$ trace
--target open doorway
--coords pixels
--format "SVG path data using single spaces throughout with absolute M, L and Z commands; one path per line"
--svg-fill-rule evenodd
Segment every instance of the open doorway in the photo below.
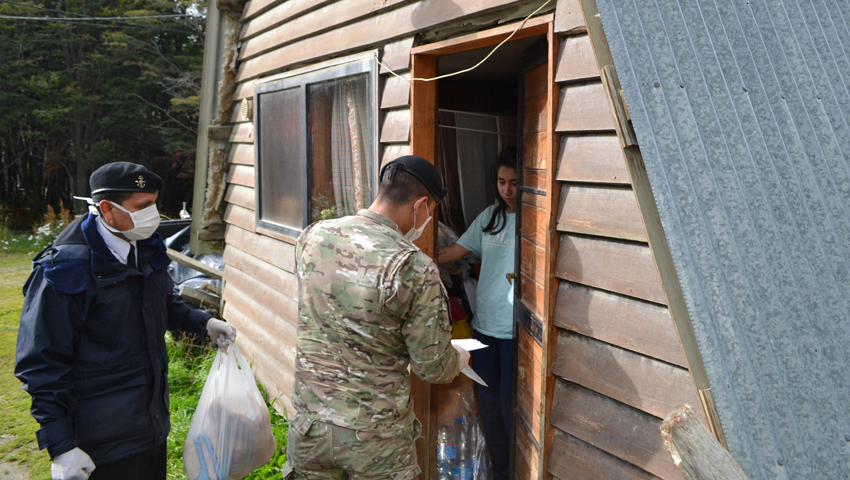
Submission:
M 507 314 L 514 333 L 508 344 L 512 358 L 508 380 L 511 401 L 507 428 L 509 467 L 503 478 L 541 478 L 543 461 L 539 446 L 543 431 L 545 386 L 541 383 L 542 362 L 542 331 L 547 322 L 544 296 L 547 271 L 544 260 L 548 239 L 548 200 L 542 182 L 549 177 L 547 171 L 552 129 L 549 108 L 552 103 L 549 34 L 549 25 L 541 23 L 522 30 L 475 70 L 432 82 L 414 82 L 412 93 L 412 152 L 435 162 L 450 192 L 440 208 L 440 229 L 419 243 L 425 253 L 434 254 L 441 236 L 462 237 L 482 212 L 495 203 L 498 193 L 491 172 L 501 151 L 514 146 L 517 183 L 516 217 L 512 224 L 515 245 L 511 273 L 499 280 L 509 286 L 515 310 Z M 490 53 L 495 45 L 508 35 L 509 31 L 502 35 L 446 42 L 442 45 L 419 47 L 413 51 L 413 76 L 427 78 L 456 72 L 473 66 Z M 417 415 L 429 418 L 426 437 L 429 462 L 419 461 L 428 478 L 436 478 L 436 432 L 453 421 L 458 397 L 472 390 L 471 383 L 463 377 L 451 385 L 431 388 L 416 399 Z M 467 285 L 462 268 L 444 272 L 450 297 L 466 294 L 475 297 L 477 293 L 456 289 L 457 280 Z M 482 272 L 473 267 L 468 275 L 474 279 Z M 463 306 L 477 311 L 476 299 Z M 471 319 L 476 317 L 474 311 L 461 312 Z M 523 217 L 527 212 L 532 221 L 528 226 Z

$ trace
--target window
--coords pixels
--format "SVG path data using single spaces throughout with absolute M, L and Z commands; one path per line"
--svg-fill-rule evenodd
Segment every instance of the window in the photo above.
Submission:
M 322 219 L 355 214 L 359 209 L 367 208 L 373 199 L 376 185 L 376 170 L 377 125 L 375 111 L 376 72 L 374 58 L 361 60 L 260 84 L 255 87 L 256 124 L 257 228 L 296 238 L 308 224 Z

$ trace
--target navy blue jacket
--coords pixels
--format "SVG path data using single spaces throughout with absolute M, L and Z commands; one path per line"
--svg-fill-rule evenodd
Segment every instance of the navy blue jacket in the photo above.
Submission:
M 25 298 L 17 341 L 15 374 L 32 398 L 31 413 L 41 426 L 37 433 L 39 447 L 48 449 L 51 459 L 78 446 L 87 453 L 96 465 L 111 463 L 155 447 L 164 441 L 170 430 L 165 332 L 172 329 L 206 335 L 204 326 L 210 315 L 191 308 L 173 293 L 173 282 L 167 273 L 168 259 L 165 246 L 159 234 L 137 243 L 139 269 L 130 268 L 115 259 L 97 229 L 97 217 L 87 214 L 70 225 L 55 242 L 34 259 L 33 270 L 24 288 Z

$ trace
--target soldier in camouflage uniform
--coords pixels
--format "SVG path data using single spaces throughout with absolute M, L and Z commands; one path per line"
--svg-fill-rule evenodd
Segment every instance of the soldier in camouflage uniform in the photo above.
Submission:
M 302 233 L 295 247 L 299 283 L 299 312 L 296 365 L 292 404 L 297 413 L 290 421 L 284 479 L 414 479 L 420 472 L 413 443 L 422 427 L 413 412 L 409 370 L 428 383 L 448 383 L 466 366 L 470 353 L 451 346 L 451 323 L 445 294 L 435 263 L 412 243 L 431 219 L 431 213 L 446 192 L 435 168 L 421 157 L 405 156 L 388 163 L 381 171 L 379 196 L 368 210 L 361 210 L 357 215 L 315 223 Z

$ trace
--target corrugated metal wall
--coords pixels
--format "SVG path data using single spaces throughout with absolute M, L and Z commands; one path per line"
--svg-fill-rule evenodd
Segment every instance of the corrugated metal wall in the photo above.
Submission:
M 848 113 L 850 106 L 850 4 L 845 0 L 798 1 L 598 0 L 600 13 L 709 378 L 729 447 L 750 478 L 850 478 L 850 363 L 850 155 Z

